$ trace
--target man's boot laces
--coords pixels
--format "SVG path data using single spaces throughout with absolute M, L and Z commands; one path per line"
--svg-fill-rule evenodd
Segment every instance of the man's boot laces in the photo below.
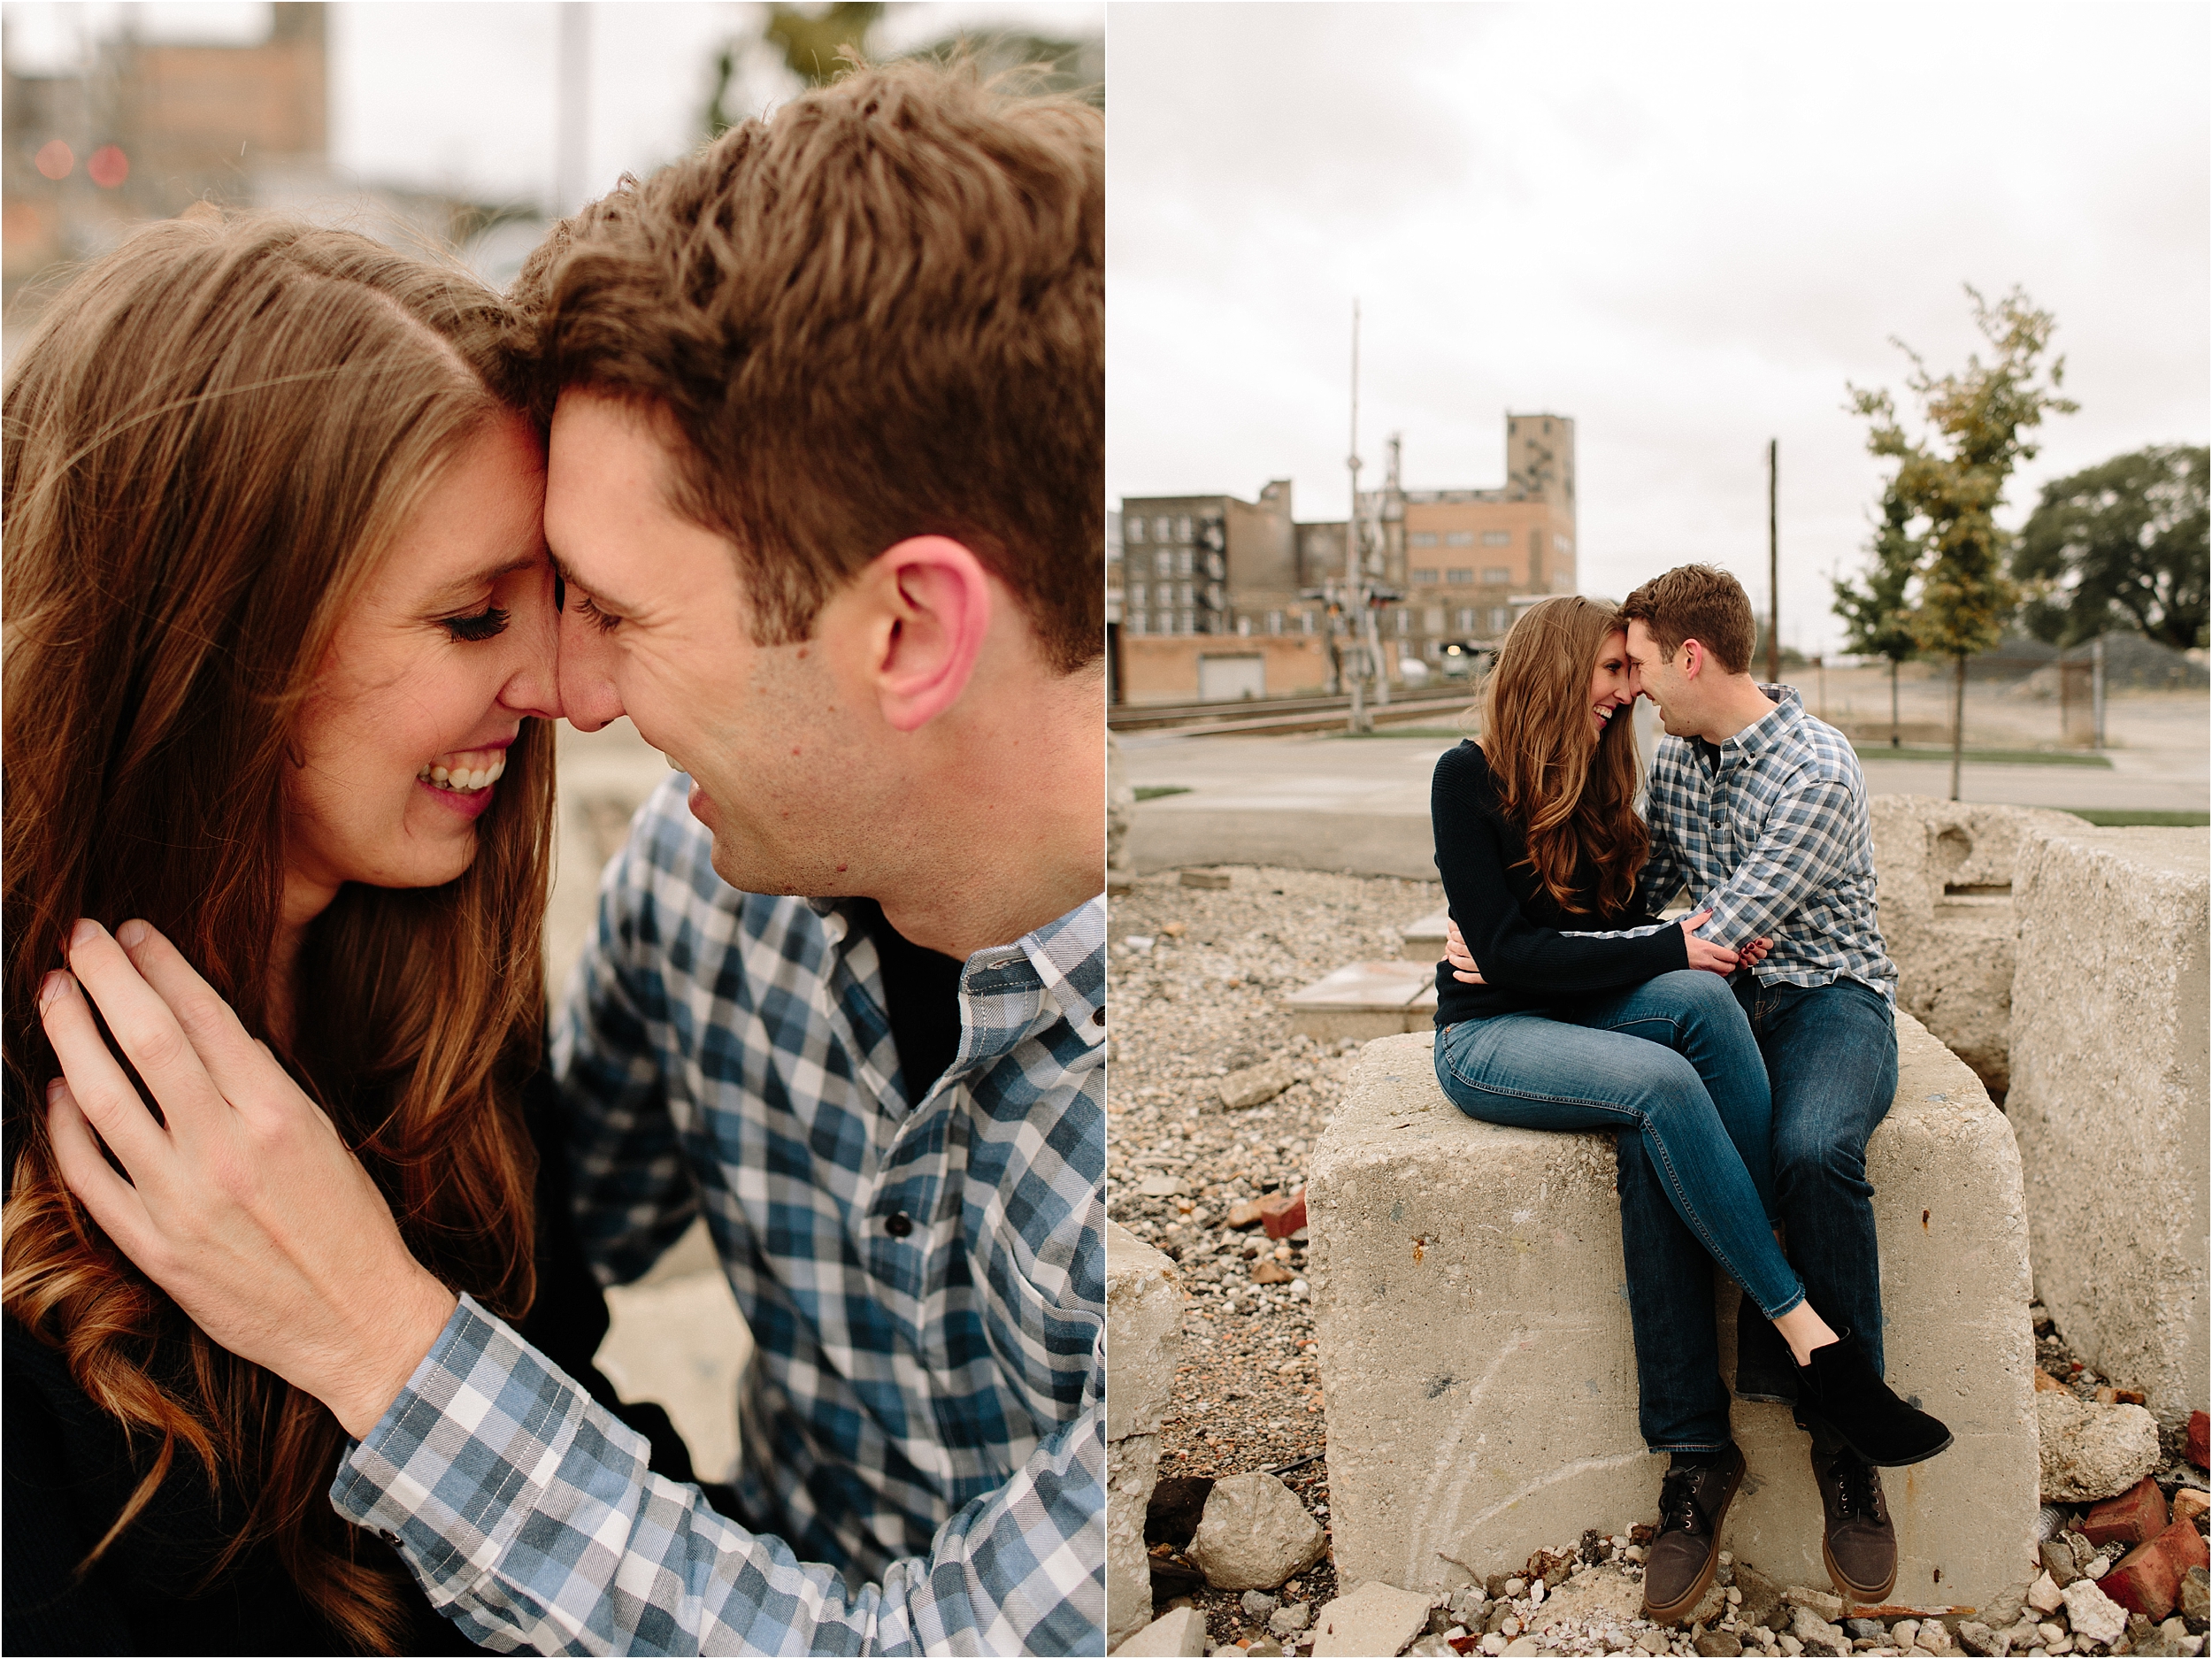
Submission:
M 1660 1499 L 1660 1533 L 1682 1530 L 1701 1534 L 1707 1530 L 1706 1517 L 1696 1498 L 1695 1475 L 1693 1471 L 1671 1471 L 1664 1477 Z
M 1830 1468 L 1829 1479 L 1836 1495 L 1836 1509 L 1839 1518 L 1875 1518 L 1878 1512 L 1873 1468 L 1853 1456 L 1839 1456 Z

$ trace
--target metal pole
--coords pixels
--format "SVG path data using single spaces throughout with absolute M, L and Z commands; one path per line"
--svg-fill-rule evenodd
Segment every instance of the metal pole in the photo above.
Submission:
M 554 204 L 556 217 L 570 216 L 584 205 L 587 196 L 590 18 L 588 0 L 565 0 L 557 7 L 557 23 Z
M 1348 462 L 1350 491 L 1346 529 L 1346 572 L 1343 605 L 1347 639 L 1344 675 L 1350 696 L 1348 731 L 1360 733 L 1371 728 L 1364 703 L 1364 667 L 1355 660 L 1365 649 L 1360 629 L 1365 598 L 1358 534 L 1358 473 L 1360 467 L 1357 440 L 1359 303 L 1356 296 L 1353 315 L 1351 365 L 1350 443 Z
M 1778 440 L 1770 440 L 1769 457 L 1770 470 L 1770 631 L 1768 661 L 1770 683 L 1780 683 L 1780 669 L 1778 573 Z
M 2092 685 L 2093 735 L 2096 749 L 2102 751 L 2106 747 L 2106 670 L 2104 637 L 2101 634 L 2092 642 Z

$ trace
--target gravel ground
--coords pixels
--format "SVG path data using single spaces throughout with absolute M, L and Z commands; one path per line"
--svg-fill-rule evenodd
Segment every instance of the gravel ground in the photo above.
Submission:
M 1308 1160 L 1349 1078 L 1356 1042 L 1324 1046 L 1292 1033 L 1279 997 L 1348 962 L 1404 956 L 1397 929 L 1442 903 L 1438 884 L 1274 869 L 1233 868 L 1226 889 L 1184 887 L 1178 872 L 1142 878 L 1110 907 L 1110 991 L 1117 1030 L 1110 1055 L 1109 1211 L 1114 1219 L 1179 1263 L 1189 1300 L 1173 1408 L 1162 1428 L 1161 1478 L 1277 1471 L 1325 1527 L 1329 1524 L 1325 1441 L 1301 1237 L 1279 1244 L 1225 1225 L 1233 1202 L 1303 1187 Z M 1543 1652 L 1697 1652 L 1693 1632 L 1659 1632 L 1630 1617 L 1545 1635 Z M 1197 1591 L 1214 1647 L 1279 1653 L 1262 1606 L 1230 1591 Z M 1487 1586 L 1490 1598 L 1467 1634 L 1517 1637 L 1516 1651 L 1532 1651 L 1547 1624 L 1525 1582 Z M 1592 1532 L 1559 1548 L 1630 1579 L 1640 1578 L 1641 1517 L 1590 1517 Z M 1287 1061 L 1295 1081 L 1273 1100 L 1239 1110 L 1223 1105 L 1219 1079 L 1270 1059 Z M 2078 1362 L 2038 1307 L 2038 1363 L 2087 1399 L 2102 1381 Z M 1275 1594 L 1283 1606 L 1320 1608 L 1338 1592 L 1328 1557 Z M 1734 1638 L 1753 1652 L 1790 1652 L 1794 1640 L 1735 1626 L 1732 1616 L 1707 1637 L 1706 1652 L 1724 1651 Z M 2205 1478 L 2179 1461 L 2179 1419 L 2162 1411 L 2168 1427 L 2161 1485 L 2205 1486 Z M 1853 1644 L 1861 1651 L 1901 1652 L 1894 1629 Z M 1257 1284 L 1254 1272 L 1271 1262 L 1291 1275 L 1287 1283 Z M 1148 1195 L 1139 1189 L 1148 1176 L 1181 1189 Z M 2066 1510 L 2053 1522 L 2071 1526 L 2080 1511 Z M 1440 1649 L 1432 1636 L 1414 1651 Z
M 1110 1067 L 1109 1214 L 1180 1263 L 1190 1297 L 1174 1409 L 1163 1428 L 1161 1475 L 1222 1476 L 1292 1464 L 1325 1451 L 1301 1239 L 1276 1245 L 1257 1230 L 1233 1232 L 1223 1224 L 1233 1202 L 1302 1187 L 1309 1156 L 1349 1078 L 1355 1043 L 1323 1046 L 1292 1033 L 1279 998 L 1347 962 L 1402 956 L 1397 929 L 1442 903 L 1439 884 L 1283 870 L 1235 868 L 1225 891 L 1183 887 L 1176 872 L 1142 878 L 1110 907 L 1110 993 L 1117 1030 Z M 1289 1061 L 1296 1082 L 1273 1100 L 1242 1110 L 1225 1110 L 1217 1085 L 1222 1075 L 1274 1058 Z M 1254 1637 L 1263 1628 L 1230 1592 L 1206 1591 L 1198 1597 L 1216 1643 Z M 1325 1527 L 1327 1524 L 1326 1463 L 1315 1460 L 1283 1476 Z M 1323 1604 L 1337 1593 L 1327 1560 L 1278 1593 L 1285 1603 Z M 1148 1174 L 1180 1179 L 1183 1195 L 1147 1197 L 1136 1190 Z M 1279 1260 L 1291 1282 L 1261 1286 L 1251 1276 L 1261 1262 Z

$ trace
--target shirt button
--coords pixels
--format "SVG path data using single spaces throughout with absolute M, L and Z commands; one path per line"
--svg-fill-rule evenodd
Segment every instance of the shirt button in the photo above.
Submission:
M 903 1210 L 895 1212 L 887 1218 L 884 1225 L 886 1233 L 893 1238 L 902 1239 L 910 1235 L 913 1229 L 913 1221 Z
M 1107 1013 L 1105 1008 L 1102 1006 L 1094 1010 L 1091 1018 L 1091 1024 L 1103 1027 L 1107 1020 Z

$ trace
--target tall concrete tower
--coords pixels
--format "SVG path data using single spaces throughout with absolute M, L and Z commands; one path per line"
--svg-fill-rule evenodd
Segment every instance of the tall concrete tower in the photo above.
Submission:
M 1508 414 L 1507 499 L 1541 502 L 1551 509 L 1548 531 L 1529 530 L 1527 586 L 1530 592 L 1574 592 L 1577 553 L 1574 419 L 1552 413 Z

